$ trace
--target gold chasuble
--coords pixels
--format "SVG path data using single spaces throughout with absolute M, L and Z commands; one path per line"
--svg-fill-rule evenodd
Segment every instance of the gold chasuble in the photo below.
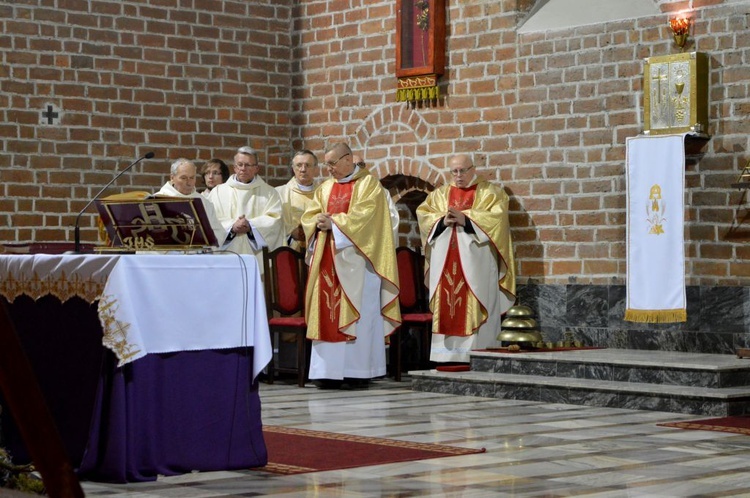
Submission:
M 515 266 L 508 220 L 509 197 L 502 189 L 482 179 L 475 178 L 469 187 L 461 188 L 450 185 L 441 187 L 432 192 L 417 210 L 421 235 L 429 270 L 430 308 L 433 313 L 433 333 L 456 337 L 469 337 L 487 324 L 487 340 L 492 340 L 499 332 L 500 317 L 515 300 Z M 467 225 L 471 224 L 470 231 L 463 227 L 444 227 L 440 222 L 450 207 L 458 208 L 466 217 Z M 451 357 L 447 352 L 436 361 L 463 361 L 467 353 L 464 342 L 460 356 Z M 445 229 L 441 232 L 438 225 Z
M 299 226 L 301 216 L 312 202 L 315 187 L 306 190 L 302 189 L 296 179 L 293 177 L 285 184 L 275 188 L 281 197 L 282 207 L 282 214 L 288 246 L 300 251 L 304 251 L 304 242 L 300 242 L 296 240 L 289 240 L 290 234 Z
M 307 241 L 315 240 L 306 292 L 306 315 L 308 326 L 308 339 L 329 342 L 341 342 L 356 339 L 356 324 L 360 319 L 363 300 L 377 299 L 374 295 L 362 295 L 361 291 L 365 265 L 370 264 L 380 281 L 380 313 L 384 319 L 383 336 L 390 335 L 401 322 L 398 298 L 398 277 L 395 256 L 395 248 L 387 199 L 378 180 L 363 168 L 354 174 L 351 182 L 339 182 L 330 178 L 315 191 L 312 203 L 302 216 L 301 221 Z M 334 225 L 352 242 L 353 246 L 343 249 L 335 248 L 333 231 L 317 231 L 315 218 L 322 213 L 330 214 Z

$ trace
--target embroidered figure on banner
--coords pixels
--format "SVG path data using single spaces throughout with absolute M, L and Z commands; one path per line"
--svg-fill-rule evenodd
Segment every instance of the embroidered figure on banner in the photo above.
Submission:
M 650 189 L 649 200 L 646 204 L 646 208 L 647 220 L 651 228 L 650 228 L 648 233 L 657 235 L 665 233 L 663 227 L 663 223 L 667 220 L 664 216 L 666 209 L 666 205 L 661 194 L 661 188 L 658 184 L 654 184 Z

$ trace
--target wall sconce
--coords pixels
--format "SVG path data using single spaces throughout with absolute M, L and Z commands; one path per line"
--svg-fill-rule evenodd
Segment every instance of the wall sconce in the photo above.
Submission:
M 679 48 L 683 48 L 687 41 L 692 20 L 685 15 L 681 14 L 669 20 L 669 26 L 673 34 L 674 41 Z

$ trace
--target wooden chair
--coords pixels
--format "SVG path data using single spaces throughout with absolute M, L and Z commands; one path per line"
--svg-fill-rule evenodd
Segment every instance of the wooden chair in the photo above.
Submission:
M 402 324 L 391 336 L 390 360 L 392 373 L 395 381 L 400 381 L 402 372 L 402 339 L 403 331 L 407 331 L 411 328 L 417 328 L 421 332 L 420 337 L 421 345 L 419 369 L 429 369 L 429 357 L 431 341 L 432 314 L 429 310 L 427 293 L 429 292 L 424 284 L 424 258 L 419 248 L 415 249 L 403 246 L 396 249 L 396 255 L 400 287 L 399 299 L 402 318 Z
M 305 294 L 308 272 L 303 253 L 285 246 L 272 251 L 263 247 L 264 275 L 264 285 L 268 320 L 272 345 L 277 343 L 273 340 L 277 335 L 280 342 L 283 334 L 291 333 L 295 335 L 296 351 L 296 367 L 275 367 L 273 358 L 269 365 L 267 383 L 273 383 L 275 371 L 297 374 L 299 386 L 304 388 L 307 372 L 309 349 L 306 338 L 307 324 L 304 316 Z

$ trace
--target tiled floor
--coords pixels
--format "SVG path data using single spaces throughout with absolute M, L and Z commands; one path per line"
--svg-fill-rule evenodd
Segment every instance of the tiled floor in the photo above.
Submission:
M 197 473 L 160 479 L 153 483 L 111 485 L 88 482 L 82 483 L 87 496 L 178 497 L 266 496 L 373 497 L 449 496 L 454 497 L 517 496 L 555 497 L 562 496 L 613 497 L 703 497 L 750 496 L 750 437 L 717 432 L 680 430 L 655 426 L 658 422 L 701 418 L 670 413 L 515 401 L 412 392 L 408 382 L 376 381 L 367 390 L 333 391 L 285 384 L 261 385 L 264 423 L 317 430 L 487 449 L 486 453 L 334 471 L 285 476 L 252 471 Z

